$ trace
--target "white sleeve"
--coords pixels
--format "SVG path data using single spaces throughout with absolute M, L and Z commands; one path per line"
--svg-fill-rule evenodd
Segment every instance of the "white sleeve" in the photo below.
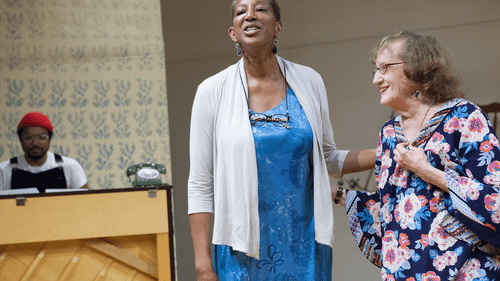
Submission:
M 0 190 L 6 190 L 6 187 L 3 182 L 4 182 L 4 177 L 3 172 L 4 171 L 0 170 Z
M 84 171 L 82 167 L 75 159 L 69 158 L 66 157 L 63 161 L 64 165 L 65 166 L 63 166 L 68 188 L 71 189 L 78 189 L 85 185 L 87 182 L 87 178 Z
M 335 143 L 334 138 L 334 134 L 330 120 L 328 100 L 325 86 L 321 77 L 320 77 L 318 82 L 317 82 L 320 93 L 321 118 L 322 122 L 323 140 L 323 152 L 325 159 L 329 175 L 333 177 L 340 177 L 344 162 L 345 159 L 349 151 L 347 150 L 338 150 Z
M 5 190 L 10 189 L 10 180 L 11 176 L 8 175 L 7 169 L 10 169 L 9 164 L 5 165 L 7 161 L 6 162 L 0 163 L 0 190 Z
M 211 92 L 216 85 L 206 81 L 198 87 L 193 104 L 191 117 L 190 136 L 190 169 L 188 183 L 188 214 L 206 212 L 213 213 L 214 191 L 214 170 L 213 163 L 214 141 L 214 126 L 215 102 L 212 97 Z

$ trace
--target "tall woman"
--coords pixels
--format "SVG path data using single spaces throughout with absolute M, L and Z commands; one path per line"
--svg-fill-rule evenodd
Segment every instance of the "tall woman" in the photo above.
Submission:
M 252 0 L 233 1 L 231 8 L 233 24 L 229 29 L 229 35 L 236 44 L 237 54 L 243 56 L 238 62 L 204 81 L 198 88 L 192 110 L 190 144 L 189 211 L 198 280 L 242 280 L 330 280 L 333 233 L 332 203 L 330 198 L 329 175 L 359 171 L 371 168 L 376 160 L 374 151 L 351 152 L 336 150 L 329 116 L 327 96 L 321 76 L 310 68 L 290 62 L 277 56 L 277 40 L 282 31 L 279 6 L 276 1 Z M 214 220 L 212 244 L 209 237 L 213 212 Z M 210 254 L 213 242 L 213 256 Z
M 372 61 L 376 66 L 373 83 L 380 89 L 381 104 L 395 110 L 399 115 L 385 123 L 379 135 L 376 169 L 377 192 L 370 194 L 362 192 L 349 191 L 346 196 L 339 192 L 340 201 L 347 204 L 348 221 L 358 246 L 372 263 L 381 267 L 382 279 L 407 281 L 426 280 L 499 280 L 500 274 L 500 153 L 499 142 L 486 115 L 474 104 L 462 98 L 460 81 L 454 73 L 452 60 L 433 36 L 406 31 L 384 38 L 372 54 Z

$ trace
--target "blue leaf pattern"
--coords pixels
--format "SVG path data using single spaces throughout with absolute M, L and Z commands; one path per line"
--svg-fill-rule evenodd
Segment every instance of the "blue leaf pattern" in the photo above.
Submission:
M 69 113 L 68 117 L 68 121 L 73 125 L 74 130 L 71 131 L 70 134 L 73 138 L 73 139 L 78 140 L 85 139 L 88 137 L 87 128 L 88 130 L 87 122 L 85 122 L 85 117 L 86 113 L 85 111 L 81 111 L 79 112 L 75 112 L 74 114 L 70 113 Z
M 113 132 L 116 138 L 121 138 L 119 139 L 131 137 L 130 136 L 130 130 L 131 126 L 127 123 L 128 110 L 123 110 L 125 111 L 118 111 L 117 113 L 113 112 L 111 116 L 114 123 L 115 123 L 116 127 L 117 128 L 113 130 Z
M 85 96 L 89 86 L 88 82 L 84 82 L 80 81 L 72 80 L 73 88 L 74 92 L 71 95 L 72 103 L 71 101 L 71 106 L 81 108 L 86 107 L 88 100 Z
M 149 137 L 154 132 L 151 128 L 151 124 L 149 121 L 150 108 L 145 110 L 140 110 L 139 112 L 135 111 L 133 115 L 136 122 L 137 122 L 138 126 L 137 126 L 135 131 L 136 131 L 137 136 L 142 137 Z
M 56 108 L 61 108 L 65 106 L 67 100 L 68 99 L 64 98 L 64 94 L 67 88 L 67 84 L 65 80 L 61 83 L 58 79 L 57 81 L 50 79 L 49 81 L 51 84 L 52 92 L 50 96 L 51 97 L 50 106 Z
M 64 47 L 54 47 L 54 49 L 50 51 L 49 56 L 49 57 L 52 61 L 50 68 L 53 73 L 65 73 L 67 72 L 67 68 L 65 65 L 64 51 Z
M 124 171 L 129 165 L 153 161 L 166 165 L 170 169 L 170 151 L 165 70 L 165 52 L 161 27 L 161 8 L 158 0 L 140 0 L 106 1 L 88 0 L 68 1 L 0 0 L 0 47 L 4 55 L 0 57 L 0 71 L 4 77 L 0 81 L 0 128 L 0 162 L 23 154 L 17 135 L 17 126 L 21 118 L 30 111 L 40 111 L 48 116 L 54 128 L 50 146 L 51 151 L 73 158 L 81 164 L 87 176 L 90 189 L 130 187 Z M 163 178 L 167 184 L 171 182 L 171 176 L 169 172 Z
M 95 126 L 95 130 L 93 131 L 93 135 L 95 139 L 100 139 L 98 140 L 107 139 L 110 137 L 109 127 L 106 122 L 106 118 L 107 112 L 105 111 L 103 112 L 94 114 L 93 112 L 90 117 L 90 118 L 92 122 Z
M 158 135 L 159 136 L 163 136 L 165 137 L 169 135 L 168 124 L 168 115 L 166 112 L 162 111 L 155 111 L 154 116 L 158 123 L 158 127 L 156 131 Z
M 157 161 L 159 160 L 154 157 L 158 148 L 158 145 L 156 141 L 155 142 L 147 141 L 142 140 L 141 143 L 142 143 L 143 151 L 143 155 L 141 155 L 141 157 L 142 161 L 147 163 L 150 162 L 154 163 L 159 162 Z
M 96 146 L 97 146 L 99 155 L 96 159 L 96 168 L 100 171 L 105 170 L 103 169 L 110 170 L 113 166 L 113 162 L 111 159 L 111 155 L 112 155 L 114 151 L 114 146 L 109 144 L 109 148 L 106 144 L 97 143 Z
M 94 96 L 94 100 L 93 104 L 97 109 L 97 107 L 102 108 L 106 108 L 109 104 L 111 99 L 107 98 L 107 93 L 109 92 L 110 88 L 111 87 L 109 82 L 104 83 L 104 81 L 100 81 L 94 80 L 93 82 L 95 85 L 95 90 L 96 94 Z
M 4 128 L 4 137 L 9 141 L 18 141 L 17 131 L 17 127 L 19 120 L 23 117 L 16 111 L 10 111 L 12 112 L 2 114 L 2 120 L 5 125 L 3 128 Z
M 29 97 L 28 105 L 33 108 L 41 108 L 44 106 L 45 100 L 42 96 L 43 92 L 45 91 L 46 85 L 45 81 L 42 81 L 40 84 L 38 80 L 35 81 L 32 79 L 29 80 L 30 89 L 31 93 L 27 96 Z
M 153 101 L 153 99 L 151 95 L 151 91 L 154 85 L 152 81 L 149 81 L 149 85 L 147 81 L 141 79 L 137 79 L 139 86 L 139 91 L 137 95 L 138 99 L 137 100 L 137 104 L 140 105 L 151 105 Z
M 116 87 L 115 101 L 114 103 L 116 107 L 124 107 L 129 106 L 131 99 L 126 96 L 131 88 L 131 82 L 127 80 L 126 84 L 123 80 L 114 80 Z
M 8 89 L 6 97 L 7 99 L 6 103 L 7 107 L 15 107 L 15 108 L 19 107 L 23 104 L 24 98 L 22 98 L 20 94 L 22 91 L 24 87 L 24 81 L 22 80 L 18 80 L 20 81 L 14 80 L 6 79 Z
M 135 164 L 132 160 L 133 155 L 136 150 L 136 148 L 135 144 L 129 145 L 129 143 L 117 142 L 120 147 L 120 155 L 118 159 L 118 165 L 120 169 L 124 170 L 130 166 L 131 165 Z
M 53 140 L 64 140 L 67 134 L 65 128 L 63 124 L 63 120 L 64 112 L 60 111 L 58 111 L 51 114 L 48 114 L 49 119 L 50 119 L 56 133 L 52 137 Z

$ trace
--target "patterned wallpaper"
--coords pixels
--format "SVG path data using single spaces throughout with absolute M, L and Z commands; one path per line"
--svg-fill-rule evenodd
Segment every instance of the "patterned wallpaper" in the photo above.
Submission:
M 91 189 L 123 188 L 131 185 L 125 174 L 125 169 L 132 164 L 151 162 L 163 164 L 167 167 L 167 175 L 163 177 L 163 182 L 171 184 L 170 153 L 164 48 L 159 0 L 0 0 L 0 98 L 0 161 L 24 154 L 15 131 L 21 118 L 30 111 L 40 111 L 49 117 L 54 127 L 54 134 L 51 144 L 52 151 L 78 160 L 86 172 Z

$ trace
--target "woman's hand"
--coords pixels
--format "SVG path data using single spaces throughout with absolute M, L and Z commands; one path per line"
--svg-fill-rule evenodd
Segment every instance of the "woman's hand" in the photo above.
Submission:
M 336 186 L 331 185 L 331 191 L 332 201 L 335 200 L 337 191 L 340 188 Z M 346 192 L 344 191 L 342 196 L 340 198 L 339 202 L 337 204 L 341 205 L 345 207 L 346 205 L 346 200 L 345 202 L 346 196 Z
M 197 281 L 219 281 L 217 274 L 215 272 L 213 265 L 212 260 L 210 257 L 204 258 L 199 257 L 195 257 L 195 267 L 197 275 Z
M 433 185 L 438 187 L 444 191 L 449 192 L 447 187 L 446 176 L 445 172 L 437 169 L 430 164 L 424 151 L 422 148 L 418 148 L 411 146 L 409 146 L 405 143 L 397 144 L 394 150 L 394 160 L 406 170 L 408 170 L 412 172 L 423 180 Z
M 424 151 L 422 148 L 417 148 L 410 145 L 409 146 L 405 143 L 399 143 L 394 150 L 394 160 L 406 170 L 409 170 L 419 176 L 421 175 L 421 171 L 425 168 L 429 168 L 426 166 L 430 164 Z
M 211 266 L 205 270 L 197 270 L 197 281 L 219 281 L 218 277 L 215 272 L 212 266 Z

